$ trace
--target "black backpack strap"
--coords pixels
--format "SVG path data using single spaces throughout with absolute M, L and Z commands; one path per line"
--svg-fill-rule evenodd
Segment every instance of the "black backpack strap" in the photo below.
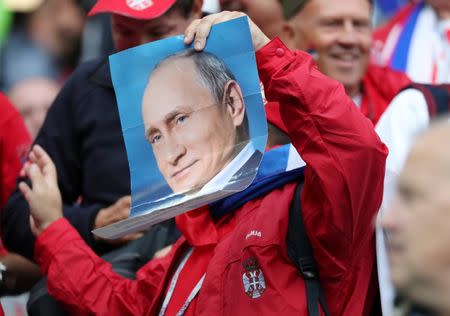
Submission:
M 323 291 L 320 285 L 317 267 L 313 254 L 313 250 L 306 232 L 302 215 L 301 196 L 301 191 L 303 187 L 303 178 L 297 185 L 292 203 L 291 204 L 289 214 L 289 220 L 287 236 L 287 250 L 290 258 L 304 279 L 306 286 L 307 303 L 309 316 L 319 316 L 319 305 L 321 306 L 326 316 L 330 316 Z
M 427 103 L 430 119 L 440 116 L 449 112 L 450 110 L 450 84 L 433 85 L 427 84 L 413 83 L 403 89 L 404 90 L 412 88 L 421 91 L 424 96 Z

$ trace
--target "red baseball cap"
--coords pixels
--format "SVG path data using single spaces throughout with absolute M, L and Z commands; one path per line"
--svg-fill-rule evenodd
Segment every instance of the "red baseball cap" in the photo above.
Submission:
M 143 19 L 148 20 L 156 18 L 162 15 L 166 12 L 175 4 L 176 0 L 98 0 L 94 7 L 90 11 L 88 15 L 91 16 L 100 13 L 113 13 L 137 19 Z

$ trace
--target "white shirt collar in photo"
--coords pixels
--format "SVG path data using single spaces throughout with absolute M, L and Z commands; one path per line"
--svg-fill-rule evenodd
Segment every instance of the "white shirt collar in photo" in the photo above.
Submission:
M 230 180 L 243 166 L 251 157 L 255 152 L 254 147 L 251 140 L 239 153 L 226 167 L 215 176 L 206 184 L 203 187 L 196 195 L 200 195 L 207 194 L 220 190 L 228 184 Z

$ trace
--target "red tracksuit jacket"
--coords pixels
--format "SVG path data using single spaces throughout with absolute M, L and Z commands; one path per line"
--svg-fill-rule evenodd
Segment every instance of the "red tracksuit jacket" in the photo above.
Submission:
M 38 237 L 35 254 L 44 274 L 48 275 L 48 288 L 51 294 L 66 304 L 73 314 L 120 315 L 158 315 L 176 270 L 188 248 L 194 249 L 179 275 L 165 315 L 175 315 L 199 279 L 206 272 L 200 292 L 188 306 L 184 315 L 307 315 L 305 288 L 303 281 L 287 256 L 285 242 L 288 220 L 288 209 L 293 197 L 295 183 L 283 186 L 258 199 L 249 202 L 232 214 L 214 223 L 205 207 L 177 217 L 177 224 L 183 235 L 166 257 L 151 261 L 139 270 L 135 281 L 125 279 L 112 272 L 111 267 L 92 252 L 64 218 L 55 222 Z M 269 100 L 277 100 L 282 104 L 281 113 L 293 144 L 308 164 L 302 196 L 302 204 L 305 226 L 313 248 L 331 315 L 367 315 L 376 293 L 374 231 L 372 221 L 381 203 L 385 161 L 387 150 L 375 133 L 371 122 L 363 116 L 346 95 L 341 85 L 320 73 L 310 56 L 302 52 L 291 52 L 276 38 L 257 53 L 258 69 Z

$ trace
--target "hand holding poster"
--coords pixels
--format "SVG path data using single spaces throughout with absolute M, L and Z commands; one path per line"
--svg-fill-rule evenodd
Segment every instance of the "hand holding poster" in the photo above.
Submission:
M 205 51 L 199 53 L 184 45 L 182 36 L 175 37 L 133 48 L 110 57 L 111 72 L 116 94 L 130 169 L 132 196 L 132 211 L 129 219 L 93 231 L 102 238 L 117 238 L 126 234 L 146 228 L 156 223 L 218 200 L 231 194 L 244 190 L 254 180 L 266 144 L 267 130 L 263 104 L 253 48 L 246 17 L 213 26 Z

